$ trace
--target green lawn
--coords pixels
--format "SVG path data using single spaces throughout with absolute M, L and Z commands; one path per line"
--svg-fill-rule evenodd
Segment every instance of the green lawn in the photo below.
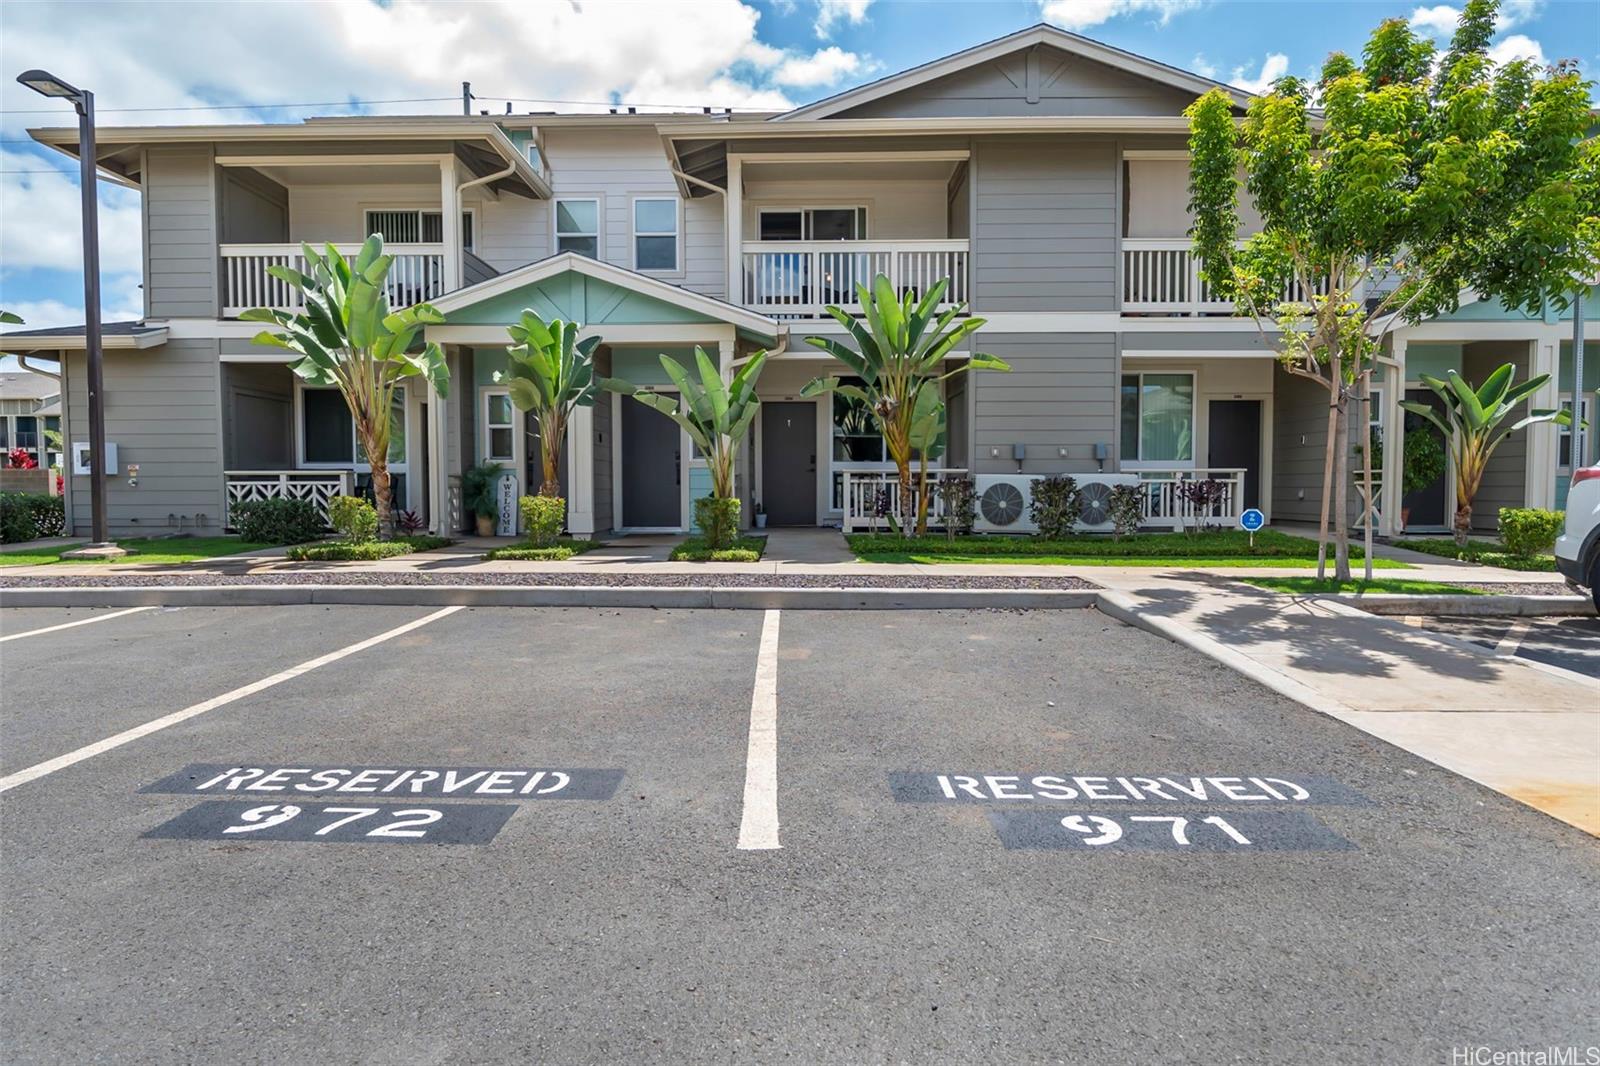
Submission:
M 182 538 L 140 538 L 117 541 L 130 554 L 114 560 L 67 560 L 67 562 L 101 562 L 171 564 L 197 561 L 266 548 L 273 545 L 240 541 L 237 537 L 186 537 Z M 83 546 L 81 542 L 48 548 L 0 551 L 0 566 L 40 565 L 60 562 L 61 553 Z
M 1248 534 L 1242 531 L 1225 530 L 1194 533 L 1149 533 L 1129 535 L 1118 540 L 1102 535 L 1081 535 L 1053 540 L 1018 536 L 965 536 L 950 541 L 940 536 L 903 539 L 891 534 L 853 534 L 846 538 L 857 557 L 866 562 L 901 563 L 1076 565 L 1081 566 L 1220 566 L 1261 567 L 1315 565 L 1317 547 L 1315 541 L 1270 530 L 1257 532 L 1253 549 Z M 1373 566 L 1388 569 L 1408 569 L 1405 563 L 1375 558 Z M 1359 546 L 1352 545 L 1352 559 L 1362 558 Z
M 712 551 L 702 537 L 690 537 L 675 547 L 669 556 L 672 561 L 752 562 L 759 561 L 766 544 L 766 537 L 740 537 L 731 548 Z
M 1313 577 L 1265 577 L 1243 579 L 1245 583 L 1274 591 L 1297 593 L 1331 593 L 1335 592 L 1378 593 L 1399 593 L 1419 595 L 1449 594 L 1454 595 L 1480 595 L 1479 590 L 1432 581 L 1389 578 L 1375 579 L 1370 582 L 1359 579 L 1341 583 L 1333 579 L 1319 580 Z
M 1395 542 L 1395 546 L 1432 555 L 1513 570 L 1535 572 L 1555 572 L 1557 568 L 1553 555 L 1522 557 L 1508 554 L 1498 540 L 1470 539 L 1465 547 L 1458 547 L 1452 538 L 1427 538 L 1423 539 L 1404 539 Z

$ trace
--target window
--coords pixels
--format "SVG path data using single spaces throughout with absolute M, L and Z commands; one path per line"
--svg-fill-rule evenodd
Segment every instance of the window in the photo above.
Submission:
M 17 416 L 16 421 L 16 433 L 14 447 L 25 449 L 31 452 L 37 452 L 39 445 L 38 419 L 34 416 Z
M 367 464 L 366 457 L 357 440 L 353 419 L 342 395 L 336 388 L 308 388 L 301 392 L 301 433 L 303 462 L 309 465 L 354 467 Z M 395 394 L 391 411 L 389 454 L 389 464 L 406 463 L 407 448 L 404 388 L 398 388 Z
M 385 209 L 366 211 L 366 235 L 381 234 L 387 243 L 443 243 L 442 214 L 439 210 L 415 209 Z M 475 252 L 475 213 L 464 209 L 461 220 L 461 236 L 463 249 Z
M 598 199 L 564 199 L 556 201 L 555 210 L 556 251 L 561 252 L 572 252 L 598 259 L 599 226 Z
M 848 471 L 894 470 L 894 466 L 870 408 L 860 401 L 834 392 L 832 396 L 832 414 L 830 458 L 831 497 L 833 510 L 841 509 L 843 504 L 843 472 Z M 844 378 L 844 383 L 860 386 L 862 382 L 857 378 Z M 930 455 L 930 464 L 935 466 L 940 454 Z
M 1153 374 L 1123 375 L 1120 391 L 1120 428 L 1122 460 L 1126 462 L 1187 464 L 1193 462 L 1194 375 L 1185 373 Z
M 514 460 L 515 440 L 515 426 L 514 409 L 507 391 L 484 391 L 482 400 L 483 416 L 482 461 L 510 462 Z
M 863 207 L 841 208 L 763 209 L 758 212 L 758 239 L 762 241 L 824 240 L 848 240 L 865 239 L 867 235 L 867 209 Z
M 633 212 L 635 269 L 643 271 L 675 271 L 678 267 L 678 200 L 673 199 L 636 199 L 633 204 Z
M 1558 469 L 1569 470 L 1573 467 L 1572 444 L 1572 425 L 1558 425 Z M 1585 395 L 1579 406 L 1579 419 L 1587 424 L 1590 413 L 1590 399 Z M 1560 409 L 1570 415 L 1573 405 L 1572 395 L 1566 394 L 1560 398 Z M 1589 437 L 1586 431 L 1585 438 Z M 1579 466 L 1583 465 L 1580 461 Z

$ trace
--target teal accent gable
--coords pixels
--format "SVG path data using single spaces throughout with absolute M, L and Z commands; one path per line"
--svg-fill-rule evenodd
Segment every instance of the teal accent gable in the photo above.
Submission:
M 1558 311 L 1553 304 L 1547 302 L 1541 314 L 1533 315 L 1509 308 L 1497 298 L 1465 304 L 1455 311 L 1438 315 L 1426 320 L 1430 322 L 1503 322 L 1554 323 L 1559 321 L 1572 322 L 1573 310 L 1570 303 L 1565 309 Z M 1591 288 L 1584 299 L 1584 321 L 1600 321 L 1600 288 Z
M 485 299 L 449 313 L 450 325 L 504 325 L 518 320 L 523 309 L 531 309 L 546 319 L 558 318 L 600 328 L 606 324 L 629 325 L 666 325 L 714 323 L 720 320 L 632 290 L 569 270 L 556 275 Z
M 1462 344 L 1430 343 L 1410 343 L 1406 350 L 1406 376 L 1408 381 L 1419 380 L 1422 374 L 1443 378 L 1448 370 L 1460 371 L 1462 364 Z
M 508 358 L 504 348 L 488 348 L 474 347 L 473 352 L 474 384 L 477 388 L 495 385 L 494 376 L 496 372 L 504 373 L 508 366 Z
M 639 386 L 671 386 L 672 382 L 661 365 L 659 357 L 664 354 L 687 369 L 698 381 L 698 373 L 693 347 L 665 347 L 661 348 L 620 348 L 612 350 L 612 376 Z
M 1600 287 L 1591 287 L 1583 298 L 1584 322 L 1600 322 Z M 1575 317 L 1571 303 L 1557 315 L 1552 314 L 1552 320 L 1558 320 L 1570 323 Z M 1587 344 L 1586 346 L 1586 360 L 1587 358 Z

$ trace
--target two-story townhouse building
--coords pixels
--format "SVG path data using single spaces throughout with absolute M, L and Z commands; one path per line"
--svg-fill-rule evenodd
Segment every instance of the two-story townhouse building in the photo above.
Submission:
M 843 333 L 822 308 L 854 304 L 853 284 L 881 271 L 903 290 L 950 278 L 950 295 L 989 321 L 976 342 L 1013 369 L 949 379 L 949 439 L 940 465 L 990 479 L 1058 472 L 1132 474 L 1144 480 L 1158 521 L 1172 481 L 1216 471 L 1231 484 L 1228 513 L 1256 505 L 1278 520 L 1315 520 L 1321 481 L 1326 394 L 1282 371 L 1255 328 L 1206 294 L 1189 251 L 1185 107 L 1215 82 L 1075 35 L 1040 25 L 781 114 L 546 114 L 316 119 L 293 125 L 101 129 L 101 170 L 144 193 L 145 318 L 110 330 L 106 355 L 107 436 L 140 471 L 137 487 L 113 478 L 108 501 L 115 532 L 221 528 L 231 501 L 282 492 L 322 499 L 360 484 L 366 469 L 338 395 L 304 386 L 237 315 L 248 306 L 292 306 L 294 294 L 267 276 L 267 265 L 295 261 L 301 240 L 353 250 L 366 234 L 381 231 L 395 256 L 392 301 L 430 300 L 449 320 L 426 331 L 446 349 L 453 384 L 447 398 L 412 386 L 397 406 L 392 460 L 400 502 L 440 531 L 467 528 L 453 484 L 466 465 L 490 459 L 537 485 L 537 437 L 493 377 L 505 364 L 506 327 L 524 308 L 579 321 L 602 338 L 600 371 L 643 384 L 669 385 L 657 357 L 687 358 L 702 345 L 728 373 L 759 349 L 775 353 L 759 385 L 765 408 L 744 455 L 739 491 L 777 526 L 846 523 L 889 463 L 868 419 L 839 398 L 802 398 L 802 385 L 835 367 L 803 338 Z M 610 394 L 574 420 L 565 465 L 570 527 L 576 535 L 685 528 L 710 478 L 684 435 L 658 413 Z M 1507 359 L 1529 374 L 1570 367 L 1569 320 L 1520 316 L 1483 301 L 1442 320 L 1396 331 L 1385 350 L 1374 418 L 1398 455 L 1402 399 L 1420 389 L 1417 374 L 1455 366 L 1472 377 Z M 1552 425 L 1522 431 L 1498 453 L 1478 511 L 1489 523 L 1498 504 L 1554 505 L 1562 437 Z M 10 333 L 6 346 L 61 356 L 69 435 L 86 419 L 81 329 Z M 1407 506 L 1415 526 L 1449 521 L 1449 478 L 1403 502 L 1393 476 L 1384 480 L 1381 529 Z M 88 527 L 86 479 L 70 478 L 72 523 Z M 37 141 L 72 152 L 74 131 L 35 130 Z M 1555 407 L 1563 387 L 1553 382 L 1536 404 Z M 1229 88 L 1242 114 L 1249 94 Z

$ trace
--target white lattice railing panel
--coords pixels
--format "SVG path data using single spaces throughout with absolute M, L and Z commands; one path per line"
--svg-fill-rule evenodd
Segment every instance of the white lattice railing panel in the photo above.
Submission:
M 1147 313 L 1187 315 L 1231 315 L 1234 306 L 1232 301 L 1217 299 L 1200 276 L 1200 263 L 1188 238 L 1123 238 L 1122 243 L 1122 311 L 1129 313 Z M 1303 286 L 1290 281 L 1278 298 L 1285 302 L 1309 302 Z M 1328 287 L 1325 281 L 1318 286 L 1318 295 L 1327 295 Z
M 273 499 L 296 499 L 308 501 L 315 507 L 324 524 L 328 525 L 328 503 L 333 496 L 354 494 L 354 474 L 350 471 L 258 471 L 226 471 L 225 478 L 228 511 L 227 528 L 233 528 L 231 517 L 234 505 L 245 502 Z
M 294 311 L 303 307 L 299 292 L 290 285 L 270 275 L 267 268 L 274 266 L 287 266 L 297 270 L 304 270 L 304 257 L 299 244 L 222 244 L 219 249 L 222 263 L 223 317 L 236 317 L 246 309 L 262 307 Z M 386 244 L 385 253 L 394 256 L 387 283 L 387 293 L 391 308 L 404 307 L 440 296 L 444 291 L 444 248 L 442 244 L 395 244 Z M 360 244 L 335 244 L 336 248 L 348 258 L 353 258 L 360 248 Z
M 842 511 L 844 532 L 890 531 L 889 516 L 900 519 L 900 487 L 896 471 L 847 471 L 842 472 Z M 930 495 L 927 520 L 929 528 L 944 529 L 946 512 L 942 496 L 935 488 L 940 479 L 967 476 L 966 469 L 930 468 L 927 473 Z M 913 470 L 913 493 L 916 489 L 917 475 Z
M 886 275 L 897 292 L 926 292 L 936 283 L 948 277 L 951 283 L 941 306 L 967 301 L 969 287 L 968 272 L 969 244 L 966 240 L 927 240 L 919 241 L 882 241 L 746 242 L 742 248 L 743 275 L 742 300 L 746 307 L 780 318 L 823 318 L 828 304 L 858 310 L 856 284 L 868 283 L 879 273 Z
M 1183 470 L 1141 471 L 1141 491 L 1143 495 L 1143 525 L 1175 529 L 1205 525 L 1220 525 L 1230 528 L 1235 527 L 1244 509 L 1244 469 L 1193 469 Z M 1214 480 L 1221 486 L 1218 495 L 1209 505 L 1198 506 L 1190 502 L 1182 491 L 1185 485 L 1204 480 Z

